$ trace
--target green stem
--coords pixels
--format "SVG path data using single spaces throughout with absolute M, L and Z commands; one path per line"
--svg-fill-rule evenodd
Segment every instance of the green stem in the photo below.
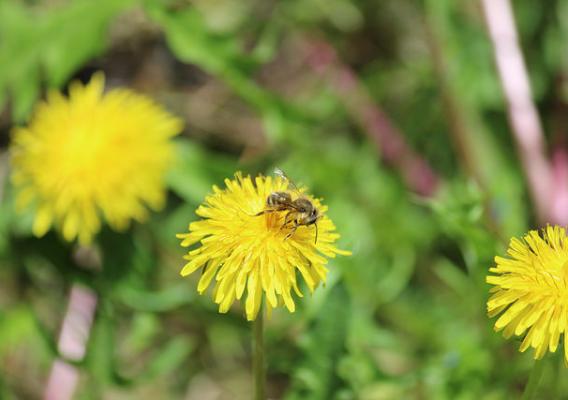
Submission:
M 554 385 L 553 389 L 552 398 L 561 398 L 562 388 L 562 382 L 564 370 L 564 355 L 562 351 L 554 355 L 557 357 L 557 361 L 554 365 L 554 374 L 553 385 Z
M 540 381 L 542 376 L 544 364 L 546 364 L 541 360 L 536 360 L 534 364 L 522 397 L 522 400 L 528 400 L 533 399 L 535 395 Z
M 254 390 L 254 400 L 266 400 L 265 391 L 265 382 L 266 380 L 265 375 L 264 346 L 263 311 L 261 308 L 256 319 L 253 323 L 254 338 L 253 341 L 253 368 Z

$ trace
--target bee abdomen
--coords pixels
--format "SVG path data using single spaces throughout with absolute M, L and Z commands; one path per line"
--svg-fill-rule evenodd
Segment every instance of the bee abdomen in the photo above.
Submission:
M 291 197 L 289 193 L 285 192 L 272 192 L 267 198 L 267 205 L 271 207 L 274 207 L 285 204 L 289 204 L 291 201 Z

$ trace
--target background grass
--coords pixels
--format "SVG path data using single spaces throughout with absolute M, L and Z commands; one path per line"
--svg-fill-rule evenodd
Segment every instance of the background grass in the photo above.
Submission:
M 484 310 L 489 288 L 484 281 L 495 254 L 503 254 L 508 238 L 537 226 L 511 133 L 480 3 L 444 0 L 220 0 L 166 1 L 118 0 L 32 1 L 2 0 L 0 12 L 0 399 L 40 399 L 57 348 L 56 342 L 71 284 L 82 283 L 101 296 L 85 359 L 77 364 L 82 374 L 77 399 L 250 399 L 250 327 L 238 306 L 220 316 L 209 296 L 196 295 L 197 277 L 179 278 L 183 252 L 174 236 L 196 218 L 194 210 L 213 186 L 240 169 L 249 174 L 268 173 L 277 165 L 329 204 L 329 214 L 341 233 L 340 247 L 353 250 L 353 255 L 332 260 L 327 285 L 301 300 L 294 315 L 279 309 L 267 323 L 268 393 L 275 399 L 507 399 L 519 397 L 532 365 L 532 354 L 519 354 L 517 341 L 506 341 L 494 332 Z M 104 230 L 96 241 L 104 262 L 102 271 L 80 269 L 72 257 L 74 247 L 53 232 L 41 239 L 31 237 L 31 214 L 15 214 L 7 160 L 11 126 L 25 123 L 36 101 L 52 88 L 64 90 L 72 79 L 87 81 L 95 70 L 105 70 L 109 86 L 125 85 L 150 95 L 186 121 L 185 133 L 177 140 L 180 161 L 168 176 L 169 196 L 167 207 L 148 222 L 120 234 Z M 516 1 L 513 6 L 534 95 L 553 153 L 566 143 L 568 0 Z M 550 355 L 541 387 L 542 398 L 561 398 L 568 385 L 560 357 Z M 424 163 L 412 169 L 417 156 Z

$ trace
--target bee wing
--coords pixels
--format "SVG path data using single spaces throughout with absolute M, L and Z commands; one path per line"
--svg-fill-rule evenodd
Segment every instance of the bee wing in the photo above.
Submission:
M 279 167 L 275 167 L 273 171 L 274 174 L 284 179 L 289 180 L 287 176 L 284 171 L 280 168 Z
M 298 197 L 302 196 L 302 194 L 296 185 L 286 174 L 283 170 L 278 167 L 277 166 L 274 170 L 274 174 L 289 182 L 289 183 L 298 196 Z

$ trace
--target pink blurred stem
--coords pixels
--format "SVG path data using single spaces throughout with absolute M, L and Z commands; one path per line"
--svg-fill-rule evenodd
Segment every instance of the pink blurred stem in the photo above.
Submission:
M 439 179 L 437 175 L 423 158 L 418 155 L 406 142 L 402 133 L 374 101 L 366 89 L 360 82 L 354 72 L 339 60 L 333 47 L 324 41 L 313 41 L 308 44 L 306 51 L 308 64 L 315 72 L 327 79 L 333 89 L 338 93 L 349 113 L 362 129 L 375 143 L 385 162 L 398 170 L 409 188 L 418 194 L 429 197 L 433 195 L 438 187 Z
M 73 284 L 70 293 L 68 307 L 64 318 L 58 343 L 58 351 L 64 359 L 56 359 L 52 367 L 44 395 L 43 400 L 68 400 L 72 399 L 79 380 L 79 371 L 75 366 L 65 361 L 81 361 L 85 355 L 86 351 L 86 346 L 90 332 L 97 304 L 97 295 L 91 290 L 79 284 Z
M 542 223 L 550 221 L 554 218 L 550 211 L 553 200 L 551 167 L 545 153 L 545 143 L 543 131 L 537 111 L 533 101 L 527 71 L 519 44 L 510 0 L 481 0 L 494 51 L 498 71 L 505 98 L 507 102 L 509 120 L 527 181 L 538 219 Z

